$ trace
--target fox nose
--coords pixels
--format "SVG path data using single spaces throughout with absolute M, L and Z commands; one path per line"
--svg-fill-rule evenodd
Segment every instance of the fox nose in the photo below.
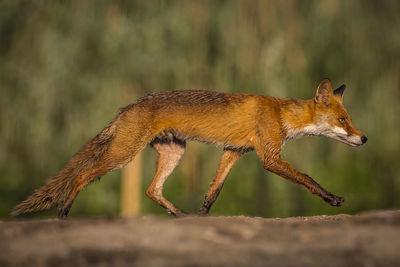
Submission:
M 366 136 L 362 136 L 361 139 L 361 141 L 363 144 L 367 142 L 368 138 Z

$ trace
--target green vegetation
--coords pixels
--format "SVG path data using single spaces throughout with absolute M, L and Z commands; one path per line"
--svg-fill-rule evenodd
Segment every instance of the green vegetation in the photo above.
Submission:
M 76 151 L 88 140 L 98 133 L 116 114 L 119 108 L 150 92 L 175 89 L 198 88 L 230 92 L 244 92 L 292 98 L 312 98 L 320 79 L 329 77 L 335 86 L 347 84 L 344 100 L 356 126 L 370 138 L 365 146 L 353 148 L 326 138 L 306 138 L 288 142 L 283 151 L 283 157 L 301 171 L 308 173 L 329 191 L 347 198 L 342 208 L 331 207 L 305 190 L 265 171 L 254 152 L 246 154 L 234 167 L 211 214 L 265 216 L 280 216 L 351 213 L 367 210 L 400 208 L 400 137 L 400 33 L 400 2 L 363 0 L 313 1 L 100 1 L 89 0 L 69 1 L 14 1 L 0 1 L 0 217 L 7 217 L 10 208 L 43 184 L 45 179 L 57 173 Z M 189 179 L 185 179 L 185 159 L 166 183 L 165 194 L 174 203 L 193 212 L 199 207 L 217 166 L 222 149 L 189 143 L 186 155 L 197 172 Z M 120 171 L 114 171 L 80 194 L 72 210 L 72 215 L 100 215 L 115 216 L 119 213 Z M 154 173 L 155 151 L 144 149 L 143 213 L 165 213 L 162 209 L 145 197 L 144 192 Z

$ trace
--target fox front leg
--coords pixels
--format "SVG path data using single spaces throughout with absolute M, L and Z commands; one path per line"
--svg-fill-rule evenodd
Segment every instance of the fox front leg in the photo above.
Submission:
M 280 176 L 293 183 L 301 185 L 308 189 L 311 192 L 319 196 L 331 205 L 334 206 L 340 206 L 344 201 L 343 197 L 336 196 L 328 192 L 310 177 L 308 175 L 301 173 L 295 169 L 288 163 L 281 159 L 280 152 L 282 144 L 279 140 L 274 142 L 270 140 L 273 138 L 267 138 L 264 135 L 264 138 L 253 138 L 252 140 L 257 154 L 263 162 L 263 167 L 267 170 L 272 172 Z M 269 140 L 269 142 L 265 142 L 264 140 Z
M 279 155 L 274 157 L 270 157 L 264 160 L 264 167 L 265 169 L 274 173 L 292 182 L 303 186 L 313 193 L 319 196 L 328 203 L 333 206 L 341 206 L 345 199 L 342 197 L 334 195 L 328 192 L 310 177 L 307 175 L 299 172 L 295 169 L 288 163 L 282 160 Z

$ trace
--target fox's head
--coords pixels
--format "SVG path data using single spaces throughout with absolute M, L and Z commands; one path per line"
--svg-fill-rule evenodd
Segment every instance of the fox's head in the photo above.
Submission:
M 363 144 L 367 141 L 367 137 L 365 136 L 353 125 L 350 117 L 343 105 L 343 94 L 346 87 L 344 84 L 335 90 L 333 90 L 331 82 L 327 79 L 324 79 L 319 85 L 314 99 L 315 105 L 315 111 L 313 127 L 318 129 L 319 134 L 339 141 L 352 146 L 359 146 Z

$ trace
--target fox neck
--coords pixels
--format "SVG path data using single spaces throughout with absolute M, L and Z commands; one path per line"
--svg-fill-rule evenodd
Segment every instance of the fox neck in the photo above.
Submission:
M 288 140 L 298 138 L 302 136 L 321 135 L 323 130 L 318 127 L 314 122 L 315 118 L 315 104 L 313 99 L 309 100 L 293 100 L 284 100 L 285 102 L 281 109 L 281 121 L 283 129 L 284 140 Z

